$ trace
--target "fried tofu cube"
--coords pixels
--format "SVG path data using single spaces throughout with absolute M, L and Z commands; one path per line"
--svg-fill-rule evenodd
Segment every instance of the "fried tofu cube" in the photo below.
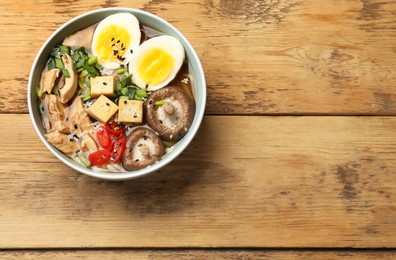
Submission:
M 118 110 L 118 106 L 108 98 L 106 96 L 102 95 L 87 109 L 87 112 L 90 116 L 104 124 L 108 121 L 116 114 Z
M 98 76 L 94 78 L 91 78 L 91 83 L 90 81 L 91 87 L 91 97 L 96 98 L 100 96 L 101 95 L 103 95 L 111 97 L 115 97 L 115 87 L 116 85 L 114 76 Z
M 141 123 L 142 123 L 143 113 L 143 101 L 134 100 L 120 99 L 118 104 L 119 106 L 118 121 L 120 122 Z

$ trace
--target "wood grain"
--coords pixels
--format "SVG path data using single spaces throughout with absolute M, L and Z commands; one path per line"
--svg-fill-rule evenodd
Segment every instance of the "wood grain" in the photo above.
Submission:
M 213 116 L 205 117 L 199 133 L 187 150 L 173 162 L 155 174 L 141 179 L 125 182 L 107 182 L 80 175 L 62 164 L 47 151 L 34 132 L 28 116 L 0 114 L 0 198 L 0 248 L 141 247 L 364 247 L 380 248 L 396 246 L 395 228 L 396 224 L 396 134 L 396 117 L 275 117 Z
M 149 11 L 160 16 L 174 24 L 191 41 L 203 63 L 208 85 L 208 99 L 207 114 L 365 114 L 396 115 L 396 47 L 396 2 L 392 0 L 307 0 L 236 1 L 214 0 L 198 1 L 194 0 L 174 1 L 147 0 L 133 1 L 120 0 L 96 1 L 91 0 L 77 1 L 64 1 L 52 0 L 16 2 L 1 0 L 0 21 L 1 34 L 0 45 L 1 66 L 0 83 L 0 113 L 27 113 L 26 88 L 30 68 L 37 52 L 48 36 L 59 26 L 73 17 L 87 11 L 103 7 L 125 6 Z
M 286 250 L 282 251 L 274 250 L 188 250 L 174 250 L 159 250 L 79 250 L 69 250 L 35 251 L 31 250 L 19 251 L 10 251 L 0 252 L 0 258 L 5 258 L 10 260 L 17 259 L 69 259 L 83 258 L 84 259 L 133 259 L 137 260 L 142 259 L 203 259 L 207 260 L 218 259 L 225 259 L 229 260 L 238 259 L 282 260 L 291 259 L 295 260 L 318 259 L 322 260 L 345 259 L 375 260 L 380 259 L 395 259 L 396 255 L 394 252 L 384 251 L 375 251 L 361 252 L 348 250 L 344 251 L 328 251 L 306 250 L 300 251 Z

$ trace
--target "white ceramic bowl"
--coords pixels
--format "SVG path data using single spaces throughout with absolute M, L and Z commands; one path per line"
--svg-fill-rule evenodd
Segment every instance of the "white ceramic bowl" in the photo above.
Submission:
M 135 9 L 127 8 L 104 8 L 85 13 L 74 18 L 64 24 L 59 28 L 48 38 L 39 51 L 32 66 L 28 83 L 28 94 L 27 92 L 29 113 L 35 129 L 39 137 L 45 145 L 57 158 L 70 167 L 79 172 L 90 176 L 108 180 L 126 180 L 144 176 L 154 172 L 166 165 L 178 156 L 189 144 L 197 132 L 203 118 L 206 102 L 206 85 L 204 73 L 201 63 L 195 51 L 187 39 L 174 27 L 169 23 L 157 16 L 147 12 Z M 188 59 L 193 80 L 192 84 L 196 105 L 196 110 L 193 122 L 189 130 L 182 140 L 177 143 L 172 151 L 165 155 L 163 159 L 157 163 L 146 168 L 135 171 L 131 171 L 120 173 L 110 173 L 93 171 L 78 164 L 51 145 L 44 137 L 45 131 L 42 125 L 37 105 L 37 99 L 35 89 L 39 82 L 41 73 L 44 68 L 50 52 L 56 45 L 62 43 L 63 39 L 70 34 L 85 28 L 101 20 L 110 15 L 119 12 L 129 12 L 136 16 L 141 23 L 164 33 L 175 37 L 179 39 L 183 45 Z

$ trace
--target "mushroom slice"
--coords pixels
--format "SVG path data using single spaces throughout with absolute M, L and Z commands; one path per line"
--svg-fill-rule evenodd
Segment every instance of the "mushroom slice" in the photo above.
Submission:
M 62 60 L 65 68 L 69 73 L 70 77 L 65 77 L 65 82 L 63 87 L 59 90 L 61 101 L 62 103 L 66 103 L 73 97 L 77 87 L 77 74 L 74 68 L 74 62 L 71 57 L 67 54 L 63 54 L 62 56 Z
M 179 141 L 187 132 L 192 123 L 195 110 L 195 104 L 183 90 L 179 87 L 169 86 L 171 87 L 166 87 L 153 92 L 146 102 L 146 120 L 148 125 L 159 134 L 162 139 L 169 141 Z
M 45 135 L 48 141 L 58 149 L 68 156 L 72 156 L 74 152 L 78 150 L 78 148 L 76 142 L 72 139 L 70 139 L 68 135 L 62 133 L 56 132 L 52 132 L 50 133 Z
M 126 170 L 137 170 L 151 165 L 160 160 L 165 153 L 165 147 L 158 135 L 155 132 L 148 128 L 143 127 L 139 127 L 132 131 L 127 138 L 126 148 L 122 158 L 122 162 L 123 166 Z
M 60 71 L 60 69 L 55 68 L 51 70 L 47 70 L 43 73 L 41 83 L 42 91 L 43 93 L 46 92 L 49 94 L 51 93 L 54 86 L 55 82 L 59 75 Z

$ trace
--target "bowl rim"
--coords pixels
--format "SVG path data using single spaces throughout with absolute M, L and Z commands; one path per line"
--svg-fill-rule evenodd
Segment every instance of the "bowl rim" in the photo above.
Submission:
M 80 173 L 93 177 L 105 180 L 120 181 L 133 179 L 145 176 L 153 173 L 168 164 L 181 154 L 190 143 L 195 136 L 202 122 L 205 110 L 207 94 L 206 91 L 206 81 L 204 71 L 201 62 L 192 45 L 180 31 L 170 23 L 158 16 L 149 12 L 133 8 L 115 7 L 109 8 L 102 8 L 83 13 L 75 17 L 64 23 L 49 36 L 39 50 L 32 65 L 29 76 L 27 94 L 29 115 L 37 134 L 48 150 L 66 165 Z M 115 13 L 120 12 L 127 12 L 135 15 L 144 16 L 151 20 L 155 20 L 171 29 L 176 36 L 183 44 L 184 48 L 187 48 L 190 54 L 189 61 L 194 60 L 195 69 L 194 73 L 195 77 L 199 77 L 202 82 L 198 87 L 201 88 L 202 96 L 199 103 L 196 97 L 196 110 L 192 125 L 186 135 L 177 144 L 175 148 L 162 159 L 156 163 L 148 167 L 135 171 L 130 171 L 118 173 L 110 172 L 101 172 L 86 168 L 69 158 L 48 142 L 41 133 L 39 125 L 34 116 L 39 111 L 34 111 L 32 98 L 35 97 L 35 88 L 32 84 L 34 72 L 38 64 L 40 58 L 44 53 L 45 47 L 61 32 L 71 24 L 85 17 L 105 12 Z

